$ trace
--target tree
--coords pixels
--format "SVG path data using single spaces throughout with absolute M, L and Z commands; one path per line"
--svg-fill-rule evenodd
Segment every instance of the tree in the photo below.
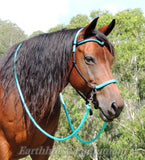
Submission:
M 79 15 L 77 15 L 71 19 L 70 24 L 67 26 L 65 27 L 70 28 L 74 28 L 83 27 L 87 25 L 87 23 L 88 25 L 90 21 L 88 17 L 89 16 L 83 15 L 77 14 Z
M 39 30 L 34 32 L 29 36 L 31 37 L 36 36 L 43 33 L 44 32 Z
M 9 21 L 4 21 L 0 20 L 0 55 L 4 54 L 8 48 L 9 48 L 13 45 L 25 39 L 26 39 L 26 35 L 24 33 L 16 24 L 12 23 Z
M 103 11 L 100 10 L 96 11 L 92 11 L 90 14 L 91 20 L 96 19 L 94 18 L 99 17 L 98 24 L 97 23 L 97 28 L 99 28 L 105 25 L 110 24 L 110 23 L 114 18 L 114 16 L 110 13 L 108 12 L 110 11 Z
M 58 25 L 55 27 L 49 29 L 48 31 L 49 32 L 47 33 L 52 32 L 63 29 L 64 27 L 64 25 L 60 25 L 62 24 Z
M 144 99 L 143 95 L 140 97 L 142 90 L 140 87 L 144 81 L 143 82 L 143 78 L 145 75 L 144 69 L 145 67 L 145 59 L 144 50 L 145 48 L 144 43 L 145 37 L 144 39 L 145 33 L 145 26 L 144 28 L 145 22 L 145 17 L 144 17 L 142 12 L 138 9 L 133 9 L 135 10 L 127 10 L 117 13 L 115 16 L 116 21 L 117 25 L 117 29 L 113 33 L 112 37 L 113 36 L 115 40 L 115 48 L 117 53 L 116 56 L 117 57 L 116 70 L 115 72 L 118 73 L 120 81 L 123 81 L 123 86 L 121 87 L 125 87 L 129 89 L 129 95 L 133 96 L 134 98 L 135 99 L 139 101 Z

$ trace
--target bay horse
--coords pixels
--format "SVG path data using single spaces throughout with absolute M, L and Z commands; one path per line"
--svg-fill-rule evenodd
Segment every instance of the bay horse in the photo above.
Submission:
M 115 19 L 108 25 L 103 26 L 97 30 L 96 27 L 98 17 L 89 24 L 80 31 L 77 37 L 77 43 L 86 39 L 85 43 L 76 46 L 75 57 L 75 63 L 72 50 L 74 38 L 79 29 L 65 29 L 55 32 L 46 34 L 42 34 L 21 42 L 22 45 L 18 52 L 16 63 L 17 69 L 17 74 L 22 92 L 28 107 L 33 117 L 42 128 L 50 134 L 54 135 L 57 129 L 60 113 L 61 104 L 60 103 L 59 94 L 67 85 L 69 83 L 85 97 L 89 100 L 94 86 L 104 83 L 106 81 L 113 79 L 113 76 L 111 72 L 111 65 L 114 59 L 114 49 L 112 45 L 107 39 L 107 35 L 111 32 L 115 25 Z M 33 125 L 25 111 L 17 90 L 13 69 L 14 61 L 13 61 L 15 52 L 19 44 L 16 44 L 6 52 L 0 60 L 0 160 L 15 160 L 26 156 L 30 154 L 32 160 L 47 160 L 51 154 L 38 154 L 38 155 L 26 152 L 23 152 L 24 147 L 30 148 L 32 152 L 37 148 L 39 149 L 47 147 L 51 150 L 55 141 L 49 138 L 44 135 Z M 109 122 L 118 117 L 123 109 L 123 101 L 121 97 L 116 83 L 112 83 L 95 91 L 93 98 L 93 103 L 95 104 L 95 108 L 99 108 L 101 117 L 104 121 Z M 94 41 L 87 41 L 88 38 L 100 41 L 104 43 L 104 46 Z

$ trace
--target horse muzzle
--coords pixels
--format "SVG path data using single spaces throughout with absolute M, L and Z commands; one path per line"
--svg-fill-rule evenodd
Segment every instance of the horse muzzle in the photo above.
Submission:
M 115 118 L 119 117 L 119 116 L 122 111 L 124 107 L 124 103 L 123 102 L 120 106 L 117 102 L 112 102 L 109 108 L 107 109 L 108 108 L 104 108 L 100 106 L 98 107 L 100 111 L 100 116 L 102 119 L 103 120 L 106 122 L 110 122 L 114 120 Z

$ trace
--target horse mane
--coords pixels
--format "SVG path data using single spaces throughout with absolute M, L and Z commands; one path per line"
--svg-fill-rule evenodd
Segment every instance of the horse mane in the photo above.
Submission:
M 27 40 L 23 41 L 20 49 L 18 52 L 16 64 L 18 78 L 20 85 L 24 98 L 28 103 L 28 107 L 31 113 L 37 121 L 44 117 L 44 113 L 47 111 L 49 106 L 49 112 L 52 112 L 56 100 L 59 93 L 65 85 L 69 66 L 70 58 L 74 37 L 78 29 L 73 29 L 69 30 L 64 28 L 63 30 L 51 33 L 43 34 L 39 35 Z M 4 97 L 8 97 L 15 87 L 16 86 L 15 82 L 13 69 L 14 65 L 14 54 L 18 45 L 18 43 L 11 48 L 6 53 L 0 60 L 0 82 L 4 90 Z
M 21 89 L 25 100 L 30 111 L 32 115 L 36 121 L 40 121 L 44 116 L 48 115 L 52 112 L 57 98 L 62 89 L 65 87 L 67 79 L 70 59 L 73 42 L 76 33 L 79 29 L 65 29 L 55 32 L 42 34 L 29 39 L 22 42 L 22 46 L 18 52 L 16 64 L 17 70 L 17 74 Z M 14 55 L 17 48 L 19 44 L 16 44 L 6 52 L 0 60 L 0 82 L 2 86 L 4 91 L 4 95 L 5 99 L 9 96 L 12 91 L 16 88 L 13 69 L 14 65 Z M 113 55 L 114 53 L 113 47 L 107 39 L 105 35 L 97 30 L 95 30 L 93 34 L 96 38 L 100 40 L 105 42 L 106 47 L 110 50 Z

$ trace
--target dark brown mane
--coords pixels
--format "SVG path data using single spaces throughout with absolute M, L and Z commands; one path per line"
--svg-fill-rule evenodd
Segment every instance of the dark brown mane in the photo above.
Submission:
M 16 64 L 17 68 L 17 73 L 20 84 L 25 100 L 29 101 L 28 107 L 33 116 L 38 119 L 39 116 L 40 120 L 49 105 L 52 110 L 55 103 L 58 94 L 64 86 L 66 81 L 66 78 L 69 66 L 70 56 L 71 51 L 74 37 L 78 29 L 69 30 L 65 29 L 64 30 L 55 32 L 54 33 L 44 34 L 34 37 L 28 40 L 22 42 L 22 46 L 18 52 L 17 60 Z M 15 86 L 15 83 L 13 70 L 14 62 L 13 63 L 14 58 L 14 54 L 18 45 L 18 44 L 10 49 L 0 60 L 0 82 L 5 92 L 5 98 L 9 95 Z

